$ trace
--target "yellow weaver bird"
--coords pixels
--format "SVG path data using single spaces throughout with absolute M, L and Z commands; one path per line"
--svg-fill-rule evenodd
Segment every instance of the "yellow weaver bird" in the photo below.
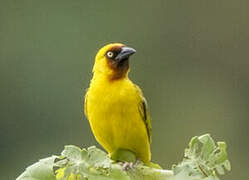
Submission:
M 151 124 L 146 101 L 140 88 L 131 81 L 128 76 L 129 70 L 129 57 L 136 52 L 135 49 L 126 46 L 120 43 L 113 43 L 105 46 L 99 50 L 95 58 L 95 63 L 93 69 L 93 76 L 90 83 L 90 86 L 85 96 L 85 113 L 90 123 L 91 128 L 96 139 L 109 154 L 112 159 L 120 161 L 129 161 L 134 162 L 134 158 L 142 161 L 147 164 L 150 162 L 151 158 L 150 146 L 151 140 Z M 127 151 L 135 156 L 127 155 Z

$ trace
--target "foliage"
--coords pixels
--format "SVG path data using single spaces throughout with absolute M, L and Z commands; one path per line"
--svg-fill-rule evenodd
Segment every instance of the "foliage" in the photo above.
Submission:
M 99 149 L 93 146 L 86 149 L 81 149 L 78 147 L 71 145 L 65 147 L 60 156 L 54 156 L 43 159 L 27 168 L 16 180 L 94 180 L 171 180 L 220 180 L 215 173 L 224 174 L 224 169 L 231 170 L 230 164 L 227 158 L 226 145 L 224 142 L 218 142 L 216 147 L 215 143 L 209 134 L 192 138 L 187 149 L 186 148 L 183 161 L 177 165 L 173 166 L 172 170 L 163 170 L 149 167 L 140 162 L 136 163 L 129 170 L 124 170 L 121 163 L 116 163 L 110 159 L 106 153 Z
M 209 134 L 198 137 L 197 136 L 192 138 L 189 144 L 189 148 L 185 149 L 184 161 L 173 167 L 174 174 L 179 176 L 187 176 L 188 178 L 185 177 L 184 179 L 189 180 L 216 180 L 220 179 L 216 175 L 216 171 L 223 176 L 224 172 L 224 168 L 230 171 L 231 169 L 230 163 L 227 157 L 226 146 L 225 142 L 218 142 L 216 147 L 215 143 Z M 183 178 L 179 178 L 179 180 L 181 179 Z

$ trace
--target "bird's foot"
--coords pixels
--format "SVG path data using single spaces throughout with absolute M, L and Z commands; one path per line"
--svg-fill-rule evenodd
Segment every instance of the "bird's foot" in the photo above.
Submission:
M 123 171 L 127 171 L 134 168 L 134 163 L 132 162 L 122 162 L 118 163 L 122 166 L 122 169 Z
M 142 161 L 141 161 L 137 159 L 135 162 L 120 162 L 118 163 L 122 166 L 122 170 L 125 171 L 131 170 L 135 168 L 134 167 L 140 164 L 142 164 Z

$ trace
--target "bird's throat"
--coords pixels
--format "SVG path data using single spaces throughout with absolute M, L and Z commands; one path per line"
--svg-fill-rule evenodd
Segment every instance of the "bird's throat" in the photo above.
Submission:
M 124 59 L 120 61 L 116 61 L 108 62 L 108 66 L 112 69 L 112 72 L 109 76 L 110 80 L 116 80 L 126 77 L 129 69 L 129 59 Z

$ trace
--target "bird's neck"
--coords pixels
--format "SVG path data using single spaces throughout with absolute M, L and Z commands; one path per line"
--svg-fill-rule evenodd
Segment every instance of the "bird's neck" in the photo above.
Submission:
M 93 72 L 93 79 L 96 81 L 105 81 L 114 82 L 121 81 L 127 79 L 129 79 L 128 75 L 128 71 L 124 72 L 112 71 L 108 73 L 104 72 Z

